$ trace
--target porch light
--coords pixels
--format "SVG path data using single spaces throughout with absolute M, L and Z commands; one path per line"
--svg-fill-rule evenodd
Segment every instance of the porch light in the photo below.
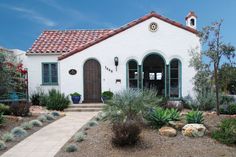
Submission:
M 119 60 L 118 57 L 114 57 L 114 61 L 116 68 L 116 72 L 117 70 L 117 68 Z

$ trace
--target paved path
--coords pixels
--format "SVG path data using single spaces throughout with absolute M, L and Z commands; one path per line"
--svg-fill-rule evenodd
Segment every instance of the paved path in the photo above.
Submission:
M 75 113 L 68 112 L 65 117 L 62 118 L 52 123 L 41 129 L 25 139 L 3 154 L 1 157 L 53 157 L 70 138 L 85 124 L 94 116 L 98 113 L 96 112 L 73 112 Z

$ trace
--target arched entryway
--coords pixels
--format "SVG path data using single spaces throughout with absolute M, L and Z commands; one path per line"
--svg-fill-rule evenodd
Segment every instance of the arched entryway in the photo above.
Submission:
M 143 70 L 143 89 L 152 89 L 157 90 L 158 95 L 165 96 L 166 94 L 166 89 L 165 85 L 166 79 L 165 80 L 166 71 L 165 64 L 166 66 L 165 60 L 161 55 L 154 53 L 146 56 L 143 60 L 143 66 L 142 64 Z
M 88 59 L 84 64 L 83 72 L 84 74 L 84 101 L 82 102 L 88 103 L 97 102 L 101 102 L 101 68 L 100 64 L 97 60 L 93 59 Z

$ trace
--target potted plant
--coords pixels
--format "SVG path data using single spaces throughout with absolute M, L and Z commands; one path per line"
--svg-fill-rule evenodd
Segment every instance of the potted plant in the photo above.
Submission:
M 105 91 L 102 93 L 102 97 L 103 101 L 111 100 L 113 96 L 113 92 L 109 91 Z
M 81 96 L 82 95 L 77 92 L 75 92 L 71 94 L 70 93 L 73 104 L 79 104 L 80 102 Z

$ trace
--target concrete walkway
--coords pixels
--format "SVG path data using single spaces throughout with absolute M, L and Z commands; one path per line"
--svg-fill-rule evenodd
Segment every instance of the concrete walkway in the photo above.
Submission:
M 0 157 L 53 157 L 62 147 L 76 132 L 94 116 L 99 112 L 78 112 L 70 113 L 72 112 L 67 112 L 65 117 L 62 118 L 50 124 L 36 132 L 22 141 L 6 152 Z

